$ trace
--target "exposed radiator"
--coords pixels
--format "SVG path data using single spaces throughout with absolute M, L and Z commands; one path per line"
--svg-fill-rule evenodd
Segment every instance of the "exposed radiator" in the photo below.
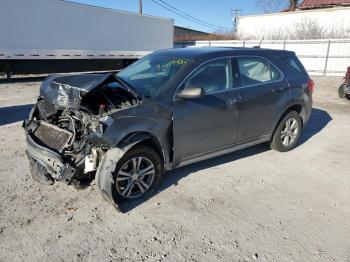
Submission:
M 34 134 L 37 140 L 47 147 L 60 153 L 62 153 L 63 150 L 72 137 L 72 133 L 68 131 L 47 123 L 43 121 L 40 121 L 40 125 L 39 126 L 36 130 Z

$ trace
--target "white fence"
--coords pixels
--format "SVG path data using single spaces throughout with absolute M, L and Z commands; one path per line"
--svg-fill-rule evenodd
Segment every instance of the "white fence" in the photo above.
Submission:
M 245 40 L 235 40 L 213 41 L 200 41 L 175 43 L 175 47 L 203 47 L 207 46 L 226 47 L 251 47 L 260 45 L 261 48 L 280 49 L 294 51 L 301 61 L 310 75 L 333 76 L 341 76 L 345 75 L 346 69 L 350 64 L 350 39 L 334 39 L 332 40 L 267 40 L 261 41 Z

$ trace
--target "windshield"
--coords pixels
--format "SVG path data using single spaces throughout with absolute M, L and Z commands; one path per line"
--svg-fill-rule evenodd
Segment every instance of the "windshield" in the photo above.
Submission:
M 150 98 L 156 97 L 167 85 L 177 74 L 181 69 L 189 63 L 189 60 L 181 58 L 177 58 L 169 57 L 162 55 L 155 54 L 151 54 L 139 60 L 117 74 L 117 76 L 130 85 L 140 94 L 145 97 Z

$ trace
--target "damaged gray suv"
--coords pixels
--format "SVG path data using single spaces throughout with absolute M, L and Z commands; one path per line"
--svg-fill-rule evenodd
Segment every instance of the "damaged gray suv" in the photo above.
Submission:
M 95 180 L 104 197 L 117 207 L 120 203 L 143 197 L 157 187 L 165 171 L 258 144 L 268 142 L 273 149 L 283 152 L 293 149 L 297 144 L 304 126 L 307 122 L 312 109 L 312 93 L 315 86 L 300 62 L 293 52 L 255 48 L 187 48 L 165 50 L 152 53 L 118 73 L 99 74 L 57 75 L 50 76 L 42 83 L 38 100 L 23 126 L 26 132 L 27 150 L 32 177 L 46 184 L 51 184 L 56 180 L 79 187 Z

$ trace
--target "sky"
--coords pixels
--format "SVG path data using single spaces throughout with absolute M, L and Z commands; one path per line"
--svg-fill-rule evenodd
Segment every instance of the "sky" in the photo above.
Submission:
M 260 8 L 256 6 L 256 0 L 162 0 L 182 11 L 192 16 L 212 25 L 223 27 L 223 30 L 228 30 L 232 29 L 231 9 L 242 9 L 241 14 L 244 15 L 256 14 L 261 13 Z M 175 25 L 186 27 L 207 32 L 217 31 L 218 27 L 210 27 L 193 22 L 171 12 L 149 0 L 143 0 L 143 13 L 145 14 L 163 17 L 173 18 L 175 21 Z M 77 2 L 92 5 L 133 12 L 138 12 L 138 4 L 139 0 L 69 0 L 72 2 Z

